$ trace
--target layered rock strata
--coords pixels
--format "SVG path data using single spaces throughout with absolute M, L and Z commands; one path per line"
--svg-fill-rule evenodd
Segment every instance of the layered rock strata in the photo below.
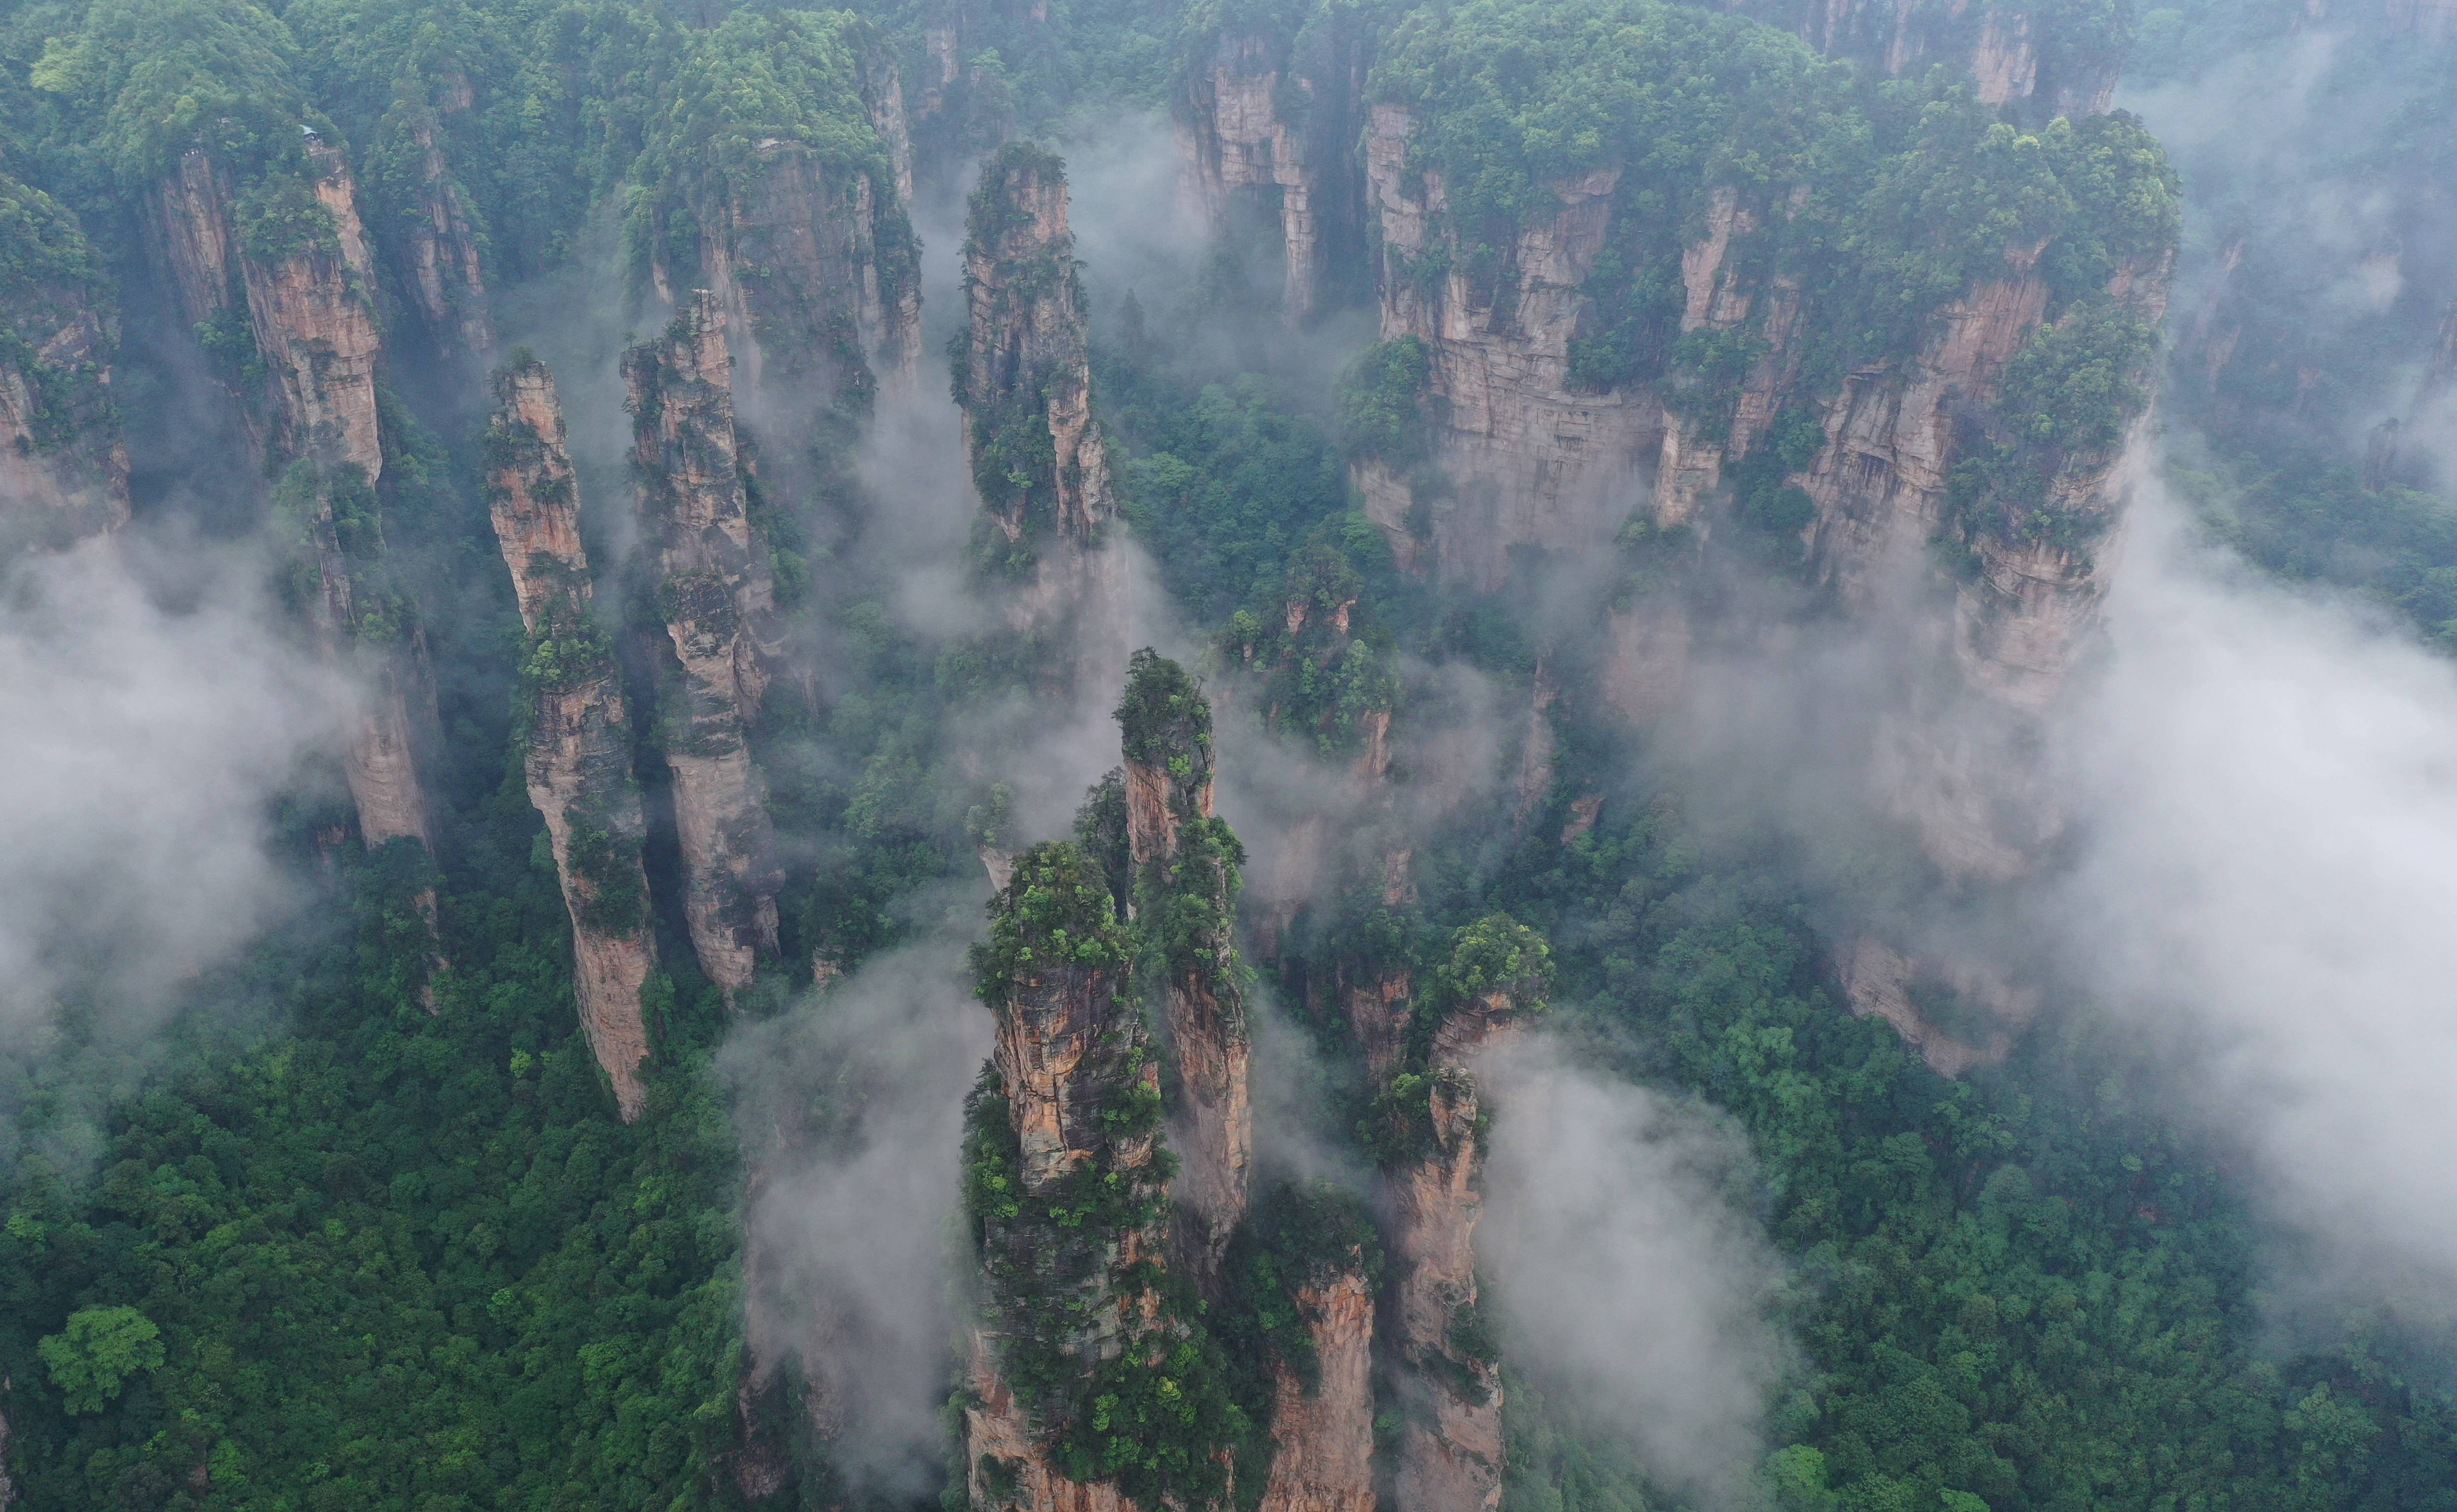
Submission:
M 1173 1187 L 1175 1257 L 1199 1287 L 1215 1292 L 1229 1236 L 1246 1212 L 1249 1194 L 1252 1133 L 1249 1078 L 1251 1047 L 1240 964 L 1234 942 L 1234 902 L 1244 853 L 1225 822 L 1213 817 L 1213 753 L 1210 704 L 1186 669 L 1147 650 L 1135 652 L 1119 715 L 1124 735 L 1127 830 L 1137 913 L 1160 942 L 1164 1005 L 1175 1075 L 1169 1138 L 1181 1164 Z
M 1190 193 L 1215 238 L 1263 226 L 1277 237 L 1283 259 L 1282 313 L 1290 323 L 1306 324 L 1336 300 L 1342 271 L 1362 265 L 1366 258 L 1361 183 L 1353 153 L 1372 49 L 1365 31 L 1333 14 L 1287 40 L 1265 32 L 1225 31 L 1194 72 L 1177 116 L 1180 150 Z
M 1028 584 L 1017 600 L 1018 615 L 1026 628 L 1043 628 L 1084 613 L 1100 640 L 1122 611 L 1117 582 L 1099 546 L 1117 511 L 1103 435 L 1091 412 L 1088 352 L 1063 162 L 1052 154 L 1027 143 L 1010 143 L 983 161 L 980 184 L 970 198 L 964 257 L 967 325 L 954 375 L 964 443 L 983 508 L 982 545 L 995 569 Z
M 631 771 L 631 733 L 609 636 L 593 619 L 591 570 L 578 530 L 579 495 L 555 384 L 544 364 L 523 352 L 494 376 L 496 408 L 485 441 L 489 508 L 529 641 L 526 673 L 532 685 L 525 771 L 528 793 L 545 822 L 573 932 L 576 998 L 586 1039 L 612 1087 L 622 1119 L 635 1120 L 647 1100 L 639 1070 L 650 1055 L 640 993 L 656 959 L 641 850 L 646 825 Z
M 1293 1301 L 1308 1333 L 1315 1365 L 1310 1382 L 1284 1360 L 1274 1361 L 1270 1426 L 1272 1456 L 1261 1504 L 1264 1512 L 1372 1512 L 1377 1503 L 1373 1484 L 1373 1294 L 1367 1277 L 1359 1269 L 1298 1288 Z
M 1644 387 L 1583 393 L 1571 380 L 1571 344 L 1588 301 L 1580 291 L 1607 243 L 1620 171 L 1606 168 L 1553 186 L 1558 212 L 1518 231 L 1502 279 L 1479 289 L 1456 251 L 1443 174 L 1408 161 L 1416 121 L 1407 109 L 1383 103 L 1371 109 L 1365 143 L 1368 209 L 1379 233 L 1380 330 L 1385 341 L 1415 336 L 1431 354 L 1430 388 L 1440 414 L 1433 462 L 1449 480 L 1442 496 L 1419 499 L 1415 483 L 1385 466 L 1361 467 L 1356 478 L 1366 512 L 1383 528 L 1404 561 L 1426 557 L 1440 576 L 1481 589 L 1499 587 L 1515 547 L 1591 553 L 1607 546 L 1627 511 L 1626 500 L 1662 445 L 1663 409 Z M 1418 267 L 1442 271 L 1420 279 Z
M 1143 1338 L 1158 1317 L 1152 1286 L 1167 1249 L 1159 1143 L 1159 1070 L 1132 996 L 1131 950 L 1104 871 L 1074 843 L 1054 841 L 1019 854 L 1008 884 L 991 903 L 991 938 L 973 956 L 979 989 L 996 1018 L 992 1068 L 968 1108 L 967 1168 L 987 1305 L 970 1342 L 964 1412 L 965 1465 L 973 1505 L 1033 1512 L 1119 1512 L 1132 1505 L 1112 1483 L 1075 1481 L 1057 1469 L 1050 1440 L 1063 1425 L 1053 1419 L 1077 1384 Z M 1049 1216 L 1098 1195 L 1100 1218 L 1059 1226 Z M 1018 1395 L 1020 1375 L 1043 1382 L 1039 1400 Z
M 279 251 L 239 236 L 234 212 L 237 190 L 231 175 L 203 149 L 189 150 L 151 189 L 145 209 L 148 231 L 184 317 L 223 342 L 250 346 L 264 376 L 260 385 L 239 379 L 233 389 L 259 456 L 293 467 L 285 497 L 320 580 L 312 613 L 331 654 L 353 651 L 369 671 L 367 691 L 343 759 L 365 844 L 405 838 L 427 843 L 428 819 L 417 752 L 435 720 L 418 633 L 406 605 L 381 585 L 382 528 L 372 491 L 384 466 L 374 383 L 380 342 L 368 296 L 373 275 L 352 179 L 339 150 L 310 132 L 300 145 L 300 168 L 324 224 L 297 227 Z M 359 499 L 346 528 L 334 510 L 337 489 Z
M 731 998 L 751 983 L 758 961 L 775 951 L 777 871 L 764 782 L 748 745 L 770 681 L 776 632 L 773 574 L 766 548 L 752 526 L 734 431 L 731 364 L 723 317 L 713 295 L 695 290 L 661 337 L 627 350 L 622 364 L 634 433 L 633 466 L 643 531 L 675 662 L 659 715 L 684 869 L 686 920 L 701 968 Z

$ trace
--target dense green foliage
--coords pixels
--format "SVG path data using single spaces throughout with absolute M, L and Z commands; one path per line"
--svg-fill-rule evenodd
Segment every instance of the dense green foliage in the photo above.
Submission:
M 1408 144 L 1412 170 L 1442 175 L 1450 237 L 1403 275 L 1423 281 L 1441 277 L 1454 254 L 1476 297 L 1505 308 L 1515 295 L 1518 238 L 1559 212 L 1554 185 L 1602 172 L 1614 225 L 1588 282 L 1600 293 L 1573 345 L 1573 376 L 1598 389 L 1673 373 L 1689 388 L 1728 394 L 1747 363 L 1749 332 L 1681 334 L 1683 252 L 1712 215 L 1733 216 L 1734 259 L 1754 276 L 1788 275 L 1809 293 L 1808 385 L 1821 389 L 1849 366 L 1915 350 L 1934 313 L 1973 286 L 2036 256 L 2060 301 L 2105 287 L 2119 267 L 2154 267 L 2176 238 L 2178 185 L 2152 139 L 2121 114 L 2020 130 L 1943 78 L 1881 82 L 1820 58 L 1804 45 L 1735 18 L 1643 0 L 1481 0 L 1402 22 L 1374 71 L 1376 98 L 1407 108 L 1419 124 Z
M 13 1464 L 34 1506 L 575 1507 L 697 1495 L 733 1426 L 733 1141 L 723 1111 L 687 1066 L 705 1001 L 684 1012 L 671 984 L 657 986 L 668 1047 L 687 1063 L 636 1130 L 616 1124 L 572 1011 L 561 901 L 516 772 L 480 799 L 465 864 L 448 877 L 444 913 L 454 967 L 437 981 L 433 1014 L 416 1000 L 425 944 L 397 866 L 354 867 L 341 928 L 263 949 L 215 990 L 282 1013 L 285 1026 L 264 1038 L 217 1043 L 202 1023 L 177 1041 L 176 1070 L 118 1110 L 92 1177 L 23 1159 L 5 1189 L 10 1217 L 0 1241 L 0 1352 L 19 1388 L 9 1398 Z M 56 1093 L 23 1106 L 21 1128 L 40 1129 Z M 62 1398 L 26 1389 L 49 1377 Z
M 1055 1463 L 1076 1481 L 1112 1481 L 1142 1503 L 1216 1498 L 1228 1484 L 1228 1451 L 1250 1435 L 1253 1420 L 1229 1398 L 1228 1362 L 1183 1279 L 1162 1269 L 1169 1156 L 1158 1146 L 1161 1096 L 1125 954 L 1156 929 L 1151 907 L 1131 931 L 1117 919 L 1106 875 L 1074 842 L 1055 840 L 1025 850 L 990 910 L 990 941 L 972 951 L 977 992 L 1002 1016 L 1054 1011 L 1091 1041 L 1066 1077 L 1067 1094 L 1097 1118 L 1098 1139 L 1037 1190 L 1025 1175 L 1020 1140 L 995 1067 L 986 1068 L 967 1106 L 963 1186 L 992 1316 L 1001 1327 L 1000 1368 L 1035 1423 L 1052 1434 Z M 1014 1473 L 995 1462 L 981 1468 L 994 1481 Z

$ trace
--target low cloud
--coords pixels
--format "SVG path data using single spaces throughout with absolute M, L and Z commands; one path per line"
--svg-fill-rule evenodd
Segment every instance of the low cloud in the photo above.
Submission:
M 67 553 L 22 558 L 0 578 L 0 1050 L 17 1051 L 51 1023 L 64 996 L 85 998 L 107 1010 L 106 1026 L 142 1031 L 182 983 L 221 960 L 289 907 L 295 892 L 268 850 L 271 799 L 298 780 L 309 756 L 334 748 L 349 696 L 346 685 L 283 633 L 281 613 L 262 597 L 259 565 L 238 553 L 150 550 L 135 540 L 90 542 Z
M 1591 1422 L 1625 1433 L 1654 1475 L 1713 1505 L 1737 1502 L 1762 1451 L 1761 1415 L 1791 1355 L 1770 1314 L 1782 1274 L 1755 1219 L 1734 1200 L 1746 1168 L 1746 1141 L 1726 1120 L 1572 1063 L 1559 1044 L 1541 1037 L 1492 1058 L 1483 1069 L 1495 1107 L 1486 1213 L 1477 1232 L 1478 1262 L 1491 1276 L 1510 1357 Z
M 2177 507 L 2153 487 L 2136 509 L 2135 536 L 2107 608 L 2111 653 L 2059 738 L 2082 828 L 2076 862 L 2045 902 L 2068 971 L 2178 1064 L 2198 1113 L 2248 1149 L 2261 1174 L 2256 1198 L 2268 1214 L 2306 1238 L 2325 1278 L 2445 1313 L 2457 1274 L 2457 1175 L 2446 1156 L 2457 1130 L 2457 669 L 2344 595 L 2285 588 L 2195 538 Z
M 752 1336 L 765 1358 L 799 1358 L 841 1471 L 852 1484 L 905 1494 L 927 1490 L 943 1465 L 943 1417 L 957 1332 L 955 1237 L 963 1099 L 990 1048 L 990 1015 L 966 992 L 960 945 L 945 936 L 878 956 L 831 991 L 781 1019 L 737 1034 L 722 1053 L 720 1072 L 736 1092 L 737 1120 L 760 1170 L 747 1217 L 753 1240 L 746 1282 Z

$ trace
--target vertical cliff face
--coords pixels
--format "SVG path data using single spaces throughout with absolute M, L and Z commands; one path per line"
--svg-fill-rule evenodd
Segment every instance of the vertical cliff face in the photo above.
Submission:
M 2058 352 L 2091 340 L 2107 319 L 2128 319 L 2150 330 L 2163 317 L 2169 264 L 2120 265 L 2106 289 L 2107 304 L 2078 306 L 2054 324 L 2044 321 L 2051 293 L 2038 269 L 2039 248 L 2009 249 L 2003 275 L 1983 281 L 1942 312 L 1917 360 L 1891 374 L 1852 373 L 1825 413 L 1826 444 L 1798 480 L 1816 510 L 1808 532 L 1813 562 L 1848 603 L 1869 613 L 1900 595 L 1904 573 L 1941 537 L 1958 548 L 1949 616 L 1926 622 L 1927 650 L 1956 671 L 1954 695 L 1920 691 L 1887 727 L 1878 753 L 1877 779 L 1897 813 L 1915 827 L 1930 857 L 1952 877 L 2005 879 L 2028 869 L 2063 824 L 2033 757 L 2042 721 L 2097 615 L 2133 481 L 2125 452 L 2137 411 L 2103 434 L 2054 447 L 2017 466 L 2005 460 L 2025 449 L 2007 394 L 2008 375 L 2018 356 L 2052 365 Z M 2103 360 L 2143 381 L 2150 353 L 2145 342 Z
M 880 380 L 910 389 L 919 377 L 920 293 L 918 249 L 895 181 L 875 182 L 870 173 L 832 169 L 808 144 L 771 138 L 755 146 L 752 169 L 734 176 L 730 194 L 700 206 L 701 240 L 698 276 L 732 318 L 739 378 L 745 394 L 759 394 L 787 416 L 817 401 L 864 408 Z
M 223 350 L 241 339 L 235 323 L 241 319 L 264 375 L 264 392 L 238 394 L 257 426 L 257 439 L 267 455 L 357 466 L 374 483 L 383 467 L 373 384 L 380 342 L 368 296 L 373 275 L 351 178 L 338 148 L 312 136 L 303 144 L 303 176 L 322 218 L 241 238 L 234 214 L 237 190 L 228 173 L 203 149 L 189 151 L 152 189 L 147 218 L 184 314 L 200 326 L 213 327 Z
M 518 353 L 494 378 L 496 408 L 485 441 L 489 507 L 530 644 L 524 676 L 532 685 L 526 765 L 526 788 L 547 827 L 573 932 L 576 998 L 587 1041 L 612 1086 L 620 1116 L 636 1119 L 647 1098 L 638 1070 L 650 1054 L 640 992 L 656 960 L 641 849 L 646 825 L 630 768 L 630 732 L 610 639 L 591 615 L 591 570 L 578 530 L 579 496 L 555 385 L 544 363 Z
M 1378 1105 L 1394 1286 L 1387 1299 L 1404 1418 L 1398 1441 L 1395 1491 L 1403 1508 L 1496 1508 L 1499 1503 L 1502 1466 L 1501 1389 L 1497 1356 L 1479 1314 L 1474 1236 L 1482 1203 L 1484 1109 L 1470 1063 L 1503 1042 L 1545 1005 L 1550 981 L 1549 951 L 1540 937 L 1498 914 L 1460 931 L 1424 1008 L 1431 1021 L 1409 1025 L 1409 1068 L 1393 1079 Z
M 1250 1293 L 1269 1299 L 1264 1327 L 1270 1385 L 1270 1463 L 1259 1504 L 1269 1512 L 1370 1512 L 1374 1505 L 1373 1298 L 1383 1261 L 1367 1205 L 1354 1195 L 1326 1184 L 1303 1183 L 1279 1187 L 1261 1204 L 1243 1249 Z
M 1306 323 L 1335 300 L 1344 277 L 1366 260 L 1361 180 L 1352 149 L 1362 123 L 1360 105 L 1372 50 L 1362 31 L 1329 16 L 1291 40 L 1261 32 L 1224 31 L 1195 72 L 1178 113 L 1179 145 L 1190 190 L 1214 237 L 1265 227 L 1276 234 L 1284 259 L 1283 315 L 1292 323 Z
M 990 525 L 1011 560 L 1045 557 L 1056 565 L 1080 562 L 1116 513 L 1105 444 L 1091 414 L 1089 365 L 1063 166 L 1055 155 L 1030 144 L 1011 143 L 983 161 L 980 184 L 970 200 L 964 254 L 967 327 L 955 380 L 966 450 Z
M 1199 684 L 1179 665 L 1146 650 L 1135 653 L 1118 716 L 1124 733 L 1125 797 L 1137 918 L 1158 939 L 1176 1092 L 1169 1131 L 1181 1164 L 1174 1187 L 1177 1261 L 1202 1289 L 1215 1290 L 1228 1239 L 1248 1208 L 1252 1135 L 1249 1081 L 1250 1040 L 1234 934 L 1234 901 L 1244 852 L 1225 822 L 1213 817 L 1213 757 L 1210 707 Z
M 457 181 L 444 151 L 434 112 L 419 109 L 410 123 L 410 144 L 416 159 L 415 193 L 403 257 L 404 280 L 415 311 L 438 347 L 472 356 L 487 352 L 494 341 L 489 294 L 481 259 L 476 214 Z M 472 103 L 466 79 L 457 79 L 445 88 L 445 107 L 466 111 Z
M 898 205 L 910 205 L 914 193 L 914 147 L 898 61 L 892 48 L 878 44 L 865 50 L 860 61 L 862 99 L 875 130 L 888 154 Z
M 653 553 L 659 609 L 665 617 L 679 673 L 660 716 L 685 872 L 687 920 L 701 967 L 730 997 L 751 983 L 758 959 L 775 950 L 777 874 L 764 785 L 747 745 L 769 683 L 775 631 L 773 577 L 766 550 L 750 523 L 733 426 L 730 358 L 720 308 L 708 291 L 696 291 L 660 338 L 628 350 L 622 363 L 634 428 L 633 466 L 645 540 Z
M 255 361 L 225 367 L 257 449 L 270 464 L 288 463 L 283 500 L 319 580 L 310 607 L 330 652 L 357 649 L 366 668 L 367 693 L 343 758 L 364 841 L 371 847 L 400 837 L 426 843 L 429 823 L 418 757 L 420 735 L 435 723 L 419 635 L 406 602 L 382 584 L 381 525 L 373 491 L 384 466 L 374 388 L 379 340 L 368 295 L 373 276 L 350 175 L 338 149 L 309 133 L 295 167 L 314 206 L 283 225 L 241 236 L 235 214 L 237 189 L 229 174 L 203 150 L 190 150 L 153 188 L 146 207 L 149 231 L 184 317 L 211 335 L 218 356 L 251 350 Z
M 1272 1460 L 1261 1505 L 1268 1512 L 1371 1512 L 1375 1505 L 1373 1460 L 1374 1403 L 1372 1378 L 1373 1296 L 1365 1274 L 1352 1272 L 1297 1291 L 1295 1311 L 1308 1331 L 1316 1367 L 1311 1381 L 1284 1361 L 1274 1363 L 1271 1415 Z
M 1160 1169 L 1158 1068 L 1131 994 L 1132 948 L 1116 913 L 1108 877 L 1073 843 L 1037 845 L 1016 856 L 1009 883 L 991 903 L 991 938 L 974 953 L 978 988 L 996 1017 L 993 1065 L 967 1108 L 966 1199 L 983 1269 L 984 1316 L 971 1342 L 964 1419 L 967 1480 L 974 1505 L 1039 1512 L 1113 1512 L 1132 1505 L 1115 1483 L 1070 1477 L 1059 1468 L 1062 1445 L 1082 1433 L 1076 1399 L 1108 1366 L 1145 1349 L 1159 1316 L 1152 1288 L 1167 1244 Z
M 1735 332 L 1747 327 L 1763 344 L 1743 374 L 1737 397 L 1725 412 L 1687 404 L 1668 407 L 1651 503 L 1653 522 L 1662 528 L 1690 525 L 1720 485 L 1725 464 L 1745 458 L 1766 432 L 1801 375 L 1802 293 L 1797 277 L 1778 272 L 1762 283 L 1742 271 L 1739 245 L 1762 227 L 1762 218 L 1731 188 L 1714 190 L 1705 207 L 1703 235 L 1684 248 L 1681 265 L 1683 296 L 1681 334 Z M 1788 197 L 1793 209 L 1806 201 L 1805 186 Z
M 1500 586 L 1514 547 L 1593 551 L 1606 546 L 1627 510 L 1627 497 L 1662 445 L 1663 407 L 1643 388 L 1585 392 L 1571 381 L 1571 345 L 1588 300 L 1580 291 L 1605 247 L 1620 170 L 1604 169 L 1550 186 L 1559 212 L 1518 232 L 1503 273 L 1485 287 L 1471 276 L 1448 218 L 1448 190 L 1440 171 L 1410 167 L 1408 148 L 1417 123 L 1408 110 L 1383 103 L 1371 110 L 1365 151 L 1369 208 L 1380 234 L 1380 327 L 1383 338 L 1417 337 L 1431 351 L 1431 388 L 1437 416 L 1433 461 L 1448 480 L 1447 497 L 1419 500 L 1413 483 L 1381 466 L 1361 468 L 1357 478 L 1367 513 L 1384 528 L 1405 561 L 1428 549 L 1439 576 L 1485 589 Z
M 1728 186 L 1707 192 L 1679 262 L 1679 322 L 1662 335 L 1671 358 L 1596 392 L 1577 348 L 1614 291 L 1585 287 L 1604 253 L 1625 258 L 1613 167 L 1548 186 L 1551 206 L 1498 246 L 1464 247 L 1439 167 L 1410 157 L 1418 125 L 1406 109 L 1380 104 L 1366 142 L 1386 339 L 1412 338 L 1428 356 L 1432 466 L 1408 476 L 1369 462 L 1355 475 L 1367 507 L 1405 559 L 1417 552 L 1442 576 L 1489 589 L 1504 580 L 1515 548 L 1593 554 L 1613 536 L 1641 496 L 1666 578 L 1679 582 L 1703 538 L 1737 523 L 1774 541 L 1797 533 L 1811 569 L 1848 611 L 1901 637 L 1906 662 L 1951 667 L 1950 686 L 1915 677 L 1914 706 L 1893 712 L 1876 759 L 1878 784 L 1941 867 L 1955 877 L 2009 877 L 2038 854 L 2058 826 L 2027 749 L 2096 615 L 2130 481 L 2121 461 L 2147 391 L 2147 333 L 2162 317 L 2171 259 L 2153 225 L 2136 234 L 2145 249 L 2107 259 L 2104 284 L 2077 289 L 2054 230 L 2012 243 L 1888 355 L 1838 363 L 1832 312 L 1816 308 L 1788 246 L 1810 204 L 1807 186 L 1745 197 Z M 1680 591 L 1635 591 L 1610 612 L 1600 695 L 1633 718 L 1652 718 L 1677 702 L 1694 627 Z M 2067 420 L 2093 402 L 2048 397 L 2086 368 L 2121 375 L 2113 419 Z M 2137 128 L 2107 122 L 2054 130 L 2086 155 L 2131 152 Z
M 48 196 L 0 175 L 0 200 L 13 211 L 0 230 L 0 253 L 16 276 L 0 294 L 0 552 L 24 543 L 58 545 L 120 528 L 128 520 L 128 459 L 109 384 L 117 331 L 95 259 L 73 217 Z

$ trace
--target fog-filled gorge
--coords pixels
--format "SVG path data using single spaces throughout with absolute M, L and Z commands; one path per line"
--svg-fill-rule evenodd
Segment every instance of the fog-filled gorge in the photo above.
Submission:
M 2457 510 L 2448 494 L 2457 322 L 2444 6 L 1788 10 L 1615 0 L 1251 9 L 434 7 L 396 0 L 96 0 L 0 20 L 0 1507 L 676 1506 L 1321 1512 L 1979 1512 L 2137 1506 L 2436 1507 L 2457 1481 L 2441 1144 L 2457 839 Z

